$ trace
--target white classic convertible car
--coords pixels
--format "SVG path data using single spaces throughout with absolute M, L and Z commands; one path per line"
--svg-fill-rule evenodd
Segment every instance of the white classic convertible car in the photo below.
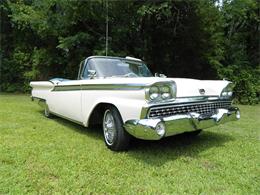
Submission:
M 32 99 L 38 99 L 40 105 L 44 106 L 44 112 L 46 117 L 56 115 L 75 122 L 87 127 L 91 124 L 95 123 L 99 123 L 103 125 L 104 140 L 108 148 L 115 151 L 124 150 L 128 148 L 131 137 L 148 140 L 158 140 L 168 136 L 189 132 L 194 135 L 198 134 L 201 130 L 230 121 L 238 120 L 240 117 L 239 109 L 231 106 L 232 98 L 232 83 L 225 80 L 201 80 L 178 78 L 167 78 L 163 75 L 159 75 L 153 76 L 143 61 L 139 59 L 130 57 L 122 58 L 116 57 L 92 56 L 81 62 L 77 80 L 59 79 L 59 78 L 46 81 L 31 82 L 32 92 Z

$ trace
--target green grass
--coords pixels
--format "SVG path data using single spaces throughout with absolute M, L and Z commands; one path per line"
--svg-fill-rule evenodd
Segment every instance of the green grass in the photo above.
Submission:
M 49 119 L 45 118 L 40 107 L 35 102 L 31 102 L 29 96 L 21 95 L 9 95 L 1 94 L 0 99 L 0 194 L 12 194 L 39 193 L 48 194 L 57 193 L 84 194 L 88 193 L 99 194 L 260 194 L 260 171 L 259 167 L 260 161 L 260 106 L 240 106 L 242 117 L 240 121 L 233 122 L 206 130 L 198 137 L 191 140 L 184 136 L 177 136 L 164 139 L 160 141 L 147 141 L 135 140 L 128 152 L 115 153 L 106 148 L 102 137 L 102 132 L 99 128 L 93 129 L 88 129 L 59 118 Z

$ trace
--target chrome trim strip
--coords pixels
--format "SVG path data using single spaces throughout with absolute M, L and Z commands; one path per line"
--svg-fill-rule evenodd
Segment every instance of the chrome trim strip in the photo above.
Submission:
M 87 61 L 94 58 L 100 58 L 113 59 L 126 60 L 130 61 L 143 62 L 144 64 L 144 61 L 140 59 L 137 60 L 133 59 L 129 59 L 121 57 L 107 56 L 90 56 L 85 59 Z
M 84 90 L 140 90 L 148 86 L 141 84 L 85 84 L 83 85 L 59 85 L 54 87 L 52 91 L 67 91 Z
M 81 90 L 81 86 L 79 85 L 58 85 L 54 87 L 52 91 L 70 91 Z
M 170 103 L 175 104 L 183 103 L 194 102 L 205 102 L 217 100 L 220 100 L 219 96 L 195 96 L 191 97 L 178 97 L 174 99 L 167 100 L 156 102 L 152 102 L 148 105 L 151 106 L 162 105 L 166 105 Z
M 81 88 L 83 90 L 138 90 L 142 89 L 147 86 L 143 84 L 100 84 L 102 85 L 98 84 L 94 84 L 90 85 L 82 85 Z
M 190 96 L 178 97 L 179 102 L 180 101 L 185 101 L 183 100 L 188 101 L 189 101 L 193 100 L 191 101 L 198 100 L 212 100 L 219 99 L 219 96 L 217 95 L 212 96 L 212 95 L 210 96 L 202 95 L 200 96 L 192 96 L 192 97 Z
M 161 106 L 171 104 L 189 103 L 202 102 L 216 101 L 220 100 L 219 96 L 195 96 L 193 97 L 178 97 L 175 99 L 164 100 L 156 102 L 150 102 L 145 106 L 147 107 L 158 106 L 156 105 Z

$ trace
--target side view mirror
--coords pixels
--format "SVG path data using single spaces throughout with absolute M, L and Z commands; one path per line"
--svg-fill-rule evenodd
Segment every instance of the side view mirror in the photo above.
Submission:
M 90 79 L 94 79 L 96 76 L 96 71 L 94 70 L 88 70 L 88 76 Z
M 163 74 L 157 73 L 155 73 L 155 77 L 157 77 L 166 78 L 167 76 Z

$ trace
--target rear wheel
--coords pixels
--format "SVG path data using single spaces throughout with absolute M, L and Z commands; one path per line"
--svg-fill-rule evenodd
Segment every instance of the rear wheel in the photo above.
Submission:
M 128 149 L 129 144 L 130 140 L 130 135 L 124 130 L 123 126 L 123 122 L 121 116 L 119 112 L 115 107 L 111 106 L 110 106 L 106 109 L 105 110 L 103 118 L 103 127 L 104 139 L 106 146 L 110 149 L 114 151 L 120 151 Z

